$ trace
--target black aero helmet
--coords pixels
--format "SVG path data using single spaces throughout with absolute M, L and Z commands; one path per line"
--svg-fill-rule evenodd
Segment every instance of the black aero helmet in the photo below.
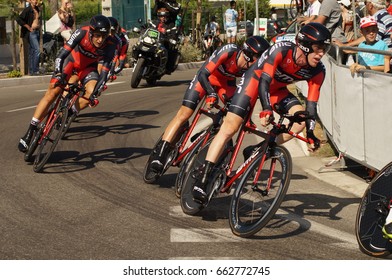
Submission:
M 317 45 L 320 47 L 324 48 L 324 52 L 328 52 L 330 48 L 331 44 L 331 34 L 327 28 L 323 25 L 319 23 L 311 22 L 311 23 L 304 25 L 300 30 L 296 37 L 296 43 L 298 46 L 306 55 L 311 53 L 314 51 L 311 45 Z
M 94 31 L 103 33 L 107 35 L 109 35 L 111 27 L 111 25 L 109 19 L 105 16 L 101 15 L 97 15 L 91 18 L 89 28 L 90 26 L 90 32 L 94 32 Z
M 113 30 L 117 33 L 119 28 L 119 24 L 116 18 L 112 17 L 108 17 L 109 20 L 111 25 L 111 30 Z
M 271 46 L 268 42 L 264 37 L 260 36 L 251 36 L 244 42 L 243 47 L 243 52 L 247 61 L 251 62 L 253 61 L 253 57 L 255 57 L 259 58 L 265 50 L 266 50 Z

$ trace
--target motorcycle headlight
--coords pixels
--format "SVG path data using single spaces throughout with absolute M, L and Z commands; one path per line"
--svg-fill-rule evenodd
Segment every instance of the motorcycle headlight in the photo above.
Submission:
M 149 37 L 145 37 L 143 40 L 144 43 L 148 44 L 152 44 L 153 43 L 151 38 Z

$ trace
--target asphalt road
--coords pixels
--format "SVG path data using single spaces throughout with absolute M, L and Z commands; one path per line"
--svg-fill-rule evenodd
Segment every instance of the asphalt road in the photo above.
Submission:
M 130 76 L 119 77 L 101 97 L 99 106 L 82 112 L 69 131 L 65 140 L 61 142 L 41 175 L 34 173 L 31 166 L 23 162 L 23 156 L 17 149 L 17 143 L 27 128 L 35 106 L 46 89 L 47 84 L 3 88 L 0 97 L 0 146 L 2 158 L 0 170 L 0 259 L 6 260 L 33 259 L 42 260 L 61 259 L 93 260 L 182 259 L 249 259 L 290 260 L 294 259 L 317 260 L 332 259 L 336 260 L 371 259 L 359 251 L 354 234 L 354 223 L 359 199 L 352 194 L 311 177 L 297 166 L 294 167 L 291 185 L 282 208 L 268 226 L 251 239 L 240 239 L 231 234 L 228 223 L 228 209 L 224 207 L 216 208 L 213 204 L 199 216 L 191 217 L 183 214 L 173 189 L 177 168 L 172 167 L 155 186 L 143 183 L 142 172 L 151 148 L 179 107 L 184 91 L 195 73 L 196 69 L 177 72 L 165 77 L 153 88 L 147 88 L 143 80 L 138 90 L 129 87 Z M 221 201 L 229 200 L 226 196 Z

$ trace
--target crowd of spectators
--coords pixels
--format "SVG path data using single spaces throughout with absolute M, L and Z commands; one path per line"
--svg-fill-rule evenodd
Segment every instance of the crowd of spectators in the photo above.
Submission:
M 319 0 L 308 0 L 308 8 L 304 16 L 297 19 L 300 24 L 305 24 L 311 22 L 318 22 L 323 24 L 328 28 L 332 35 L 332 41 L 335 48 L 331 48 L 330 55 L 335 58 L 337 53 L 336 47 L 353 47 L 368 48 L 374 50 L 392 50 L 392 7 L 389 0 L 366 0 L 363 2 L 355 1 L 355 5 L 353 8 L 351 0 L 322 0 L 319 9 L 318 13 L 313 13 L 313 4 Z M 373 53 L 368 53 L 360 52 L 358 60 L 354 55 L 354 61 L 355 65 L 351 67 L 352 72 L 357 72 L 363 69 L 368 69 L 386 72 L 390 72 L 390 57 L 382 55 L 382 59 Z M 341 57 L 341 61 L 344 65 L 348 63 L 348 54 L 353 53 L 352 49 L 340 51 Z M 366 28 L 362 27 L 364 21 L 368 22 L 371 21 L 372 25 Z M 363 57 L 372 57 L 372 63 L 367 59 L 363 59 Z M 374 63 L 379 63 L 379 65 L 374 65 Z

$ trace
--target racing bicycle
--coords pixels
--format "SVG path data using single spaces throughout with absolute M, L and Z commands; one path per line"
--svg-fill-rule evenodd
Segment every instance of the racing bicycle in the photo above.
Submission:
M 229 209 L 229 222 L 232 232 L 236 235 L 242 237 L 250 237 L 259 231 L 269 222 L 280 206 L 284 198 L 290 183 L 292 168 L 292 160 L 289 152 L 285 147 L 276 145 L 276 137 L 283 133 L 287 133 L 305 142 L 309 143 L 307 139 L 291 131 L 293 124 L 302 122 L 309 118 L 309 112 L 300 110 L 293 115 L 280 111 L 276 105 L 275 110 L 281 116 L 277 122 L 271 122 L 273 128 L 266 132 L 257 129 L 250 121 L 251 112 L 243 123 L 238 134 L 234 146 L 232 141 L 229 141 L 224 151 L 214 167 L 207 183 L 207 190 L 208 200 L 204 205 L 193 200 L 192 189 L 196 180 L 195 173 L 204 162 L 211 143 L 206 144 L 190 161 L 190 168 L 182 187 L 180 203 L 184 213 L 191 215 L 197 214 L 209 204 L 213 198 L 221 194 L 233 192 Z M 266 139 L 256 146 L 252 154 L 234 171 L 234 165 L 246 132 Z M 283 123 L 286 118 L 290 122 L 287 124 Z
M 157 173 L 149 168 L 153 159 L 154 152 L 161 141 L 163 133 L 154 146 L 152 150 L 143 172 L 143 178 L 145 182 L 150 184 L 156 182 L 167 170 L 171 166 L 180 166 L 180 172 L 178 173 L 175 185 L 175 192 L 177 197 L 180 196 L 182 181 L 184 177 L 188 160 L 199 151 L 200 148 L 212 139 L 217 132 L 223 119 L 226 114 L 229 102 L 226 101 L 226 97 L 224 95 L 223 100 L 225 105 L 223 107 L 217 104 L 213 106 L 218 111 L 214 111 L 204 108 L 203 103 L 199 108 L 191 123 L 186 122 L 181 128 L 177 138 L 173 143 L 171 149 L 166 158 L 162 172 Z M 212 120 L 212 123 L 206 128 L 197 133 L 194 133 L 196 125 L 202 115 L 206 116 Z M 190 144 L 188 145 L 188 140 L 190 140 Z
M 60 94 L 50 108 L 46 117 L 39 125 L 37 130 L 29 147 L 24 156 L 24 160 L 28 162 L 32 161 L 35 151 L 37 151 L 33 163 L 33 170 L 38 173 L 41 172 L 44 166 L 47 162 L 55 149 L 59 141 L 62 139 L 69 128 L 72 122 L 76 117 L 77 113 L 72 111 L 72 107 L 79 98 L 84 98 L 85 90 L 83 86 L 79 83 L 69 83 L 65 86 L 59 84 L 55 85 L 62 87 L 66 93 L 65 95 Z M 93 94 L 89 100 L 91 107 L 95 107 L 99 102 Z
M 368 255 L 375 257 L 386 257 L 392 253 L 392 240 L 384 237 L 382 231 L 387 216 L 390 210 L 392 202 L 392 162 L 381 169 L 371 181 L 362 198 L 358 208 L 355 226 L 356 237 L 361 251 Z

